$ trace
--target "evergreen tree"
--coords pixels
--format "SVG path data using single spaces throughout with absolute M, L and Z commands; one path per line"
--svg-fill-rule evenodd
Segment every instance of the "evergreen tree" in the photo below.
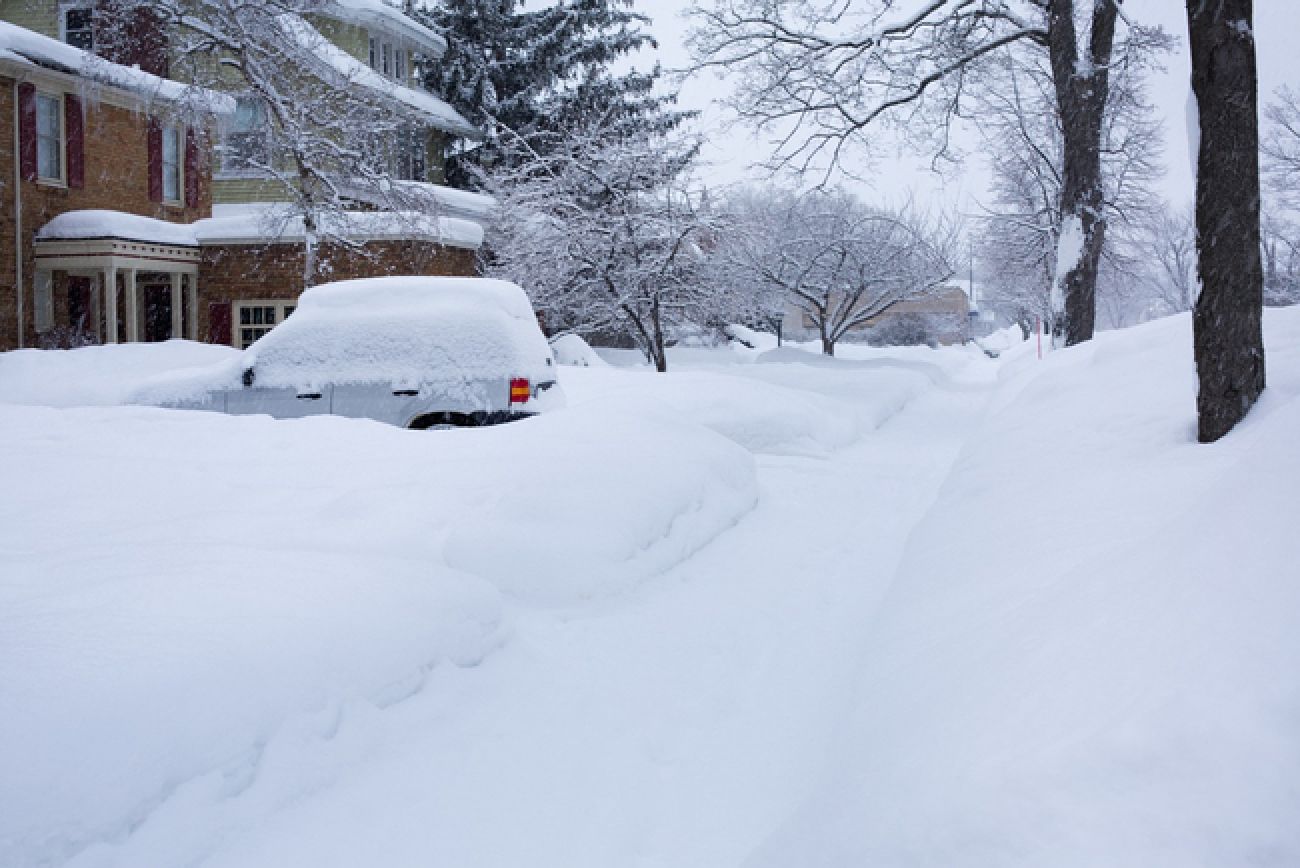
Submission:
M 417 11 L 416 17 L 444 34 L 450 47 L 442 59 L 424 69 L 425 84 L 448 99 L 467 119 L 488 131 L 487 141 L 448 156 L 448 176 L 452 182 L 477 186 L 479 171 L 519 151 L 515 148 L 503 148 L 496 128 L 505 126 L 543 153 L 565 132 L 600 119 L 617 119 L 620 124 L 650 132 L 666 132 L 692 114 L 671 109 L 673 98 L 656 92 L 661 70 L 615 74 L 609 69 L 617 60 L 656 43 L 644 29 L 650 19 L 632 9 L 632 0 L 565 0 L 541 9 L 523 10 L 521 0 L 436 0 L 436 5 Z

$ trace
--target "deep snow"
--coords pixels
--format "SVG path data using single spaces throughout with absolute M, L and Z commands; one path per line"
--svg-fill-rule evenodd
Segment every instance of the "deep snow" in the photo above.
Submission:
M 0 433 L 11 461 L 0 509 L 0 864 L 100 866 L 454 865 L 458 866 L 1225 865 L 1300 863 L 1300 638 L 1300 585 L 1289 548 L 1300 469 L 1300 311 L 1268 311 L 1269 391 L 1242 429 L 1213 447 L 1194 444 L 1189 319 L 1179 316 L 1037 359 L 1025 343 L 992 360 L 976 349 L 842 349 L 834 361 L 793 348 L 680 351 L 668 376 L 625 367 L 560 368 L 570 407 L 545 418 L 484 431 L 404 432 L 356 419 L 285 420 L 115 406 L 152 375 L 220 361 L 224 351 L 184 343 L 0 355 Z

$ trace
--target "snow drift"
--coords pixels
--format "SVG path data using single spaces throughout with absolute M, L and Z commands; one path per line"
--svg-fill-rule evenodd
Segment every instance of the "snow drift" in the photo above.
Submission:
M 1187 314 L 1098 339 L 1037 364 L 1029 354 L 1008 363 L 991 415 L 969 443 L 930 513 L 914 531 L 890 593 L 864 630 L 865 648 L 854 708 L 828 755 L 828 771 L 816 797 L 748 864 L 755 866 L 929 865 L 938 866 L 1098 866 L 1293 864 L 1300 862 L 1300 739 L 1300 591 L 1292 543 L 1300 459 L 1294 447 L 1300 414 L 1300 309 L 1268 311 L 1269 391 L 1239 430 L 1214 447 L 1194 443 L 1194 381 Z

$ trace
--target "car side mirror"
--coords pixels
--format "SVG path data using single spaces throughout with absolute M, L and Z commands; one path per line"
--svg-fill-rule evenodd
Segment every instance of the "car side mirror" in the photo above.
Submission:
M 250 387 L 253 385 L 255 378 L 254 368 L 250 366 L 250 367 L 244 369 L 242 373 L 242 382 L 244 387 Z

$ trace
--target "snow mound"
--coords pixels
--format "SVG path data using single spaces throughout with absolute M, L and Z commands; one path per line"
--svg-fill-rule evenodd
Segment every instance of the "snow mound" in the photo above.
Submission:
M 701 424 L 754 453 L 824 456 L 856 441 L 875 424 L 869 417 L 871 406 L 855 406 L 796 387 L 770 383 L 746 374 L 751 366 L 738 366 L 738 374 L 709 371 L 686 371 L 669 375 L 612 369 L 563 369 L 560 377 L 571 405 L 593 400 L 632 413 L 651 414 L 661 419 Z
M 466 509 L 446 540 L 445 555 L 449 565 L 483 576 L 505 591 L 535 602 L 568 603 L 617 591 L 674 566 L 735 524 L 758 500 L 753 456 L 709 431 L 678 423 L 589 408 L 540 417 L 512 427 L 529 429 L 530 447 L 527 457 L 531 478 L 526 486 L 512 482 L 515 472 L 503 479 L 502 494 L 480 510 Z
M 444 660 L 471 665 L 493 648 L 500 611 L 498 594 L 489 584 L 442 566 L 432 530 L 450 521 L 445 491 L 470 488 L 470 474 L 423 454 L 437 442 L 377 424 L 325 418 L 288 426 L 267 418 L 135 408 L 54 409 L 0 406 L 0 442 L 25 460 L 9 470 L 5 508 L 14 512 L 0 531 L 0 691 L 8 709 L 0 718 L 0 865 L 58 863 L 94 844 L 120 838 L 183 781 L 214 773 L 229 796 L 258 775 L 261 750 L 298 719 L 351 702 L 383 707 L 415 689 L 424 673 Z
M 69 350 L 19 350 L 0 354 L 0 403 L 61 407 L 118 405 L 131 401 L 135 392 L 156 377 L 183 379 L 200 374 L 215 365 L 228 364 L 240 358 L 240 352 L 229 347 L 176 340 L 161 343 L 140 343 L 87 347 Z
M 0 537 L 0 693 L 6 704 L 0 729 L 0 864 L 134 864 L 111 855 L 146 820 L 177 809 L 212 816 L 275 769 L 285 754 L 302 753 L 301 769 L 356 719 L 405 700 L 440 668 L 475 665 L 509 639 L 500 592 L 524 601 L 564 604 L 626 590 L 698 551 L 745 516 L 758 499 L 753 456 L 699 426 L 589 408 L 488 429 L 414 432 L 363 420 L 323 416 L 291 421 L 139 407 L 58 409 L 0 405 L 0 448 L 24 458 L 7 473 Z M 309 773 L 286 783 L 271 807 L 280 808 L 324 783 Z M 101 354 L 107 359 L 134 354 L 117 346 Z M 179 855 L 147 864 L 181 864 Z
M 1211 447 L 1194 443 L 1195 379 L 1187 314 L 1098 338 L 1082 346 L 1009 368 L 982 427 L 970 440 L 929 515 L 914 531 L 890 593 L 865 629 L 865 655 L 853 709 L 829 753 L 835 761 L 815 794 L 750 866 L 916 865 L 1025 866 L 1300 864 L 1300 674 L 1300 593 L 1293 546 L 1300 458 L 1293 445 L 1300 426 L 1300 308 L 1265 311 L 1270 387 L 1238 431 Z
M 555 338 L 550 341 L 551 348 L 558 364 L 566 366 L 591 367 L 603 367 L 608 365 L 583 338 L 575 334 L 567 334 Z

